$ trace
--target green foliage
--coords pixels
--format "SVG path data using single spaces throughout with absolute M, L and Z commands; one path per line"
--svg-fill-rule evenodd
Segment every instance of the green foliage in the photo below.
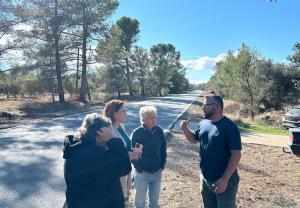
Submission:
M 130 56 L 132 71 L 133 71 L 132 74 L 134 78 L 138 81 L 138 86 L 140 89 L 140 94 L 144 97 L 146 94 L 145 88 L 146 82 L 146 78 L 147 80 L 150 75 L 150 64 L 149 55 L 146 49 L 141 48 L 136 46 L 137 47 L 134 47 L 131 53 L 131 58 Z
M 173 72 L 182 68 L 182 67 L 180 63 L 180 52 L 176 51 L 175 47 L 171 44 L 158 44 L 153 46 L 152 46 L 150 50 L 150 58 L 152 66 L 152 68 L 151 72 L 153 73 L 154 83 L 157 87 L 157 94 L 161 96 L 163 95 L 163 90 L 168 90 L 172 85 L 171 79 L 173 74 L 175 73 Z
M 107 20 L 120 4 L 115 0 L 87 0 L 83 1 L 65 0 L 30 0 L 14 1 L 2 0 L 0 4 L 0 19 L 0 39 L 8 35 L 13 35 L 13 40 L 7 44 L 0 46 L 0 61 L 6 52 L 22 48 L 25 58 L 26 64 L 22 67 L 23 73 L 10 72 L 1 74 L 0 91 L 8 96 L 15 95 L 36 95 L 46 92 L 58 93 L 60 101 L 64 102 L 64 90 L 71 94 L 75 94 L 75 86 L 76 80 L 72 71 L 74 67 L 72 66 L 77 59 L 77 51 L 80 47 L 79 60 L 79 68 L 81 84 L 80 88 L 80 100 L 84 101 L 89 90 L 98 90 L 113 93 L 117 92 L 119 96 L 124 92 L 129 92 L 130 94 L 139 93 L 143 96 L 150 95 L 161 95 L 169 93 L 181 93 L 191 88 L 185 76 L 185 71 L 180 63 L 180 54 L 172 44 L 159 44 L 152 47 L 150 52 L 135 45 L 139 37 L 140 29 L 140 24 L 138 20 L 127 17 L 123 17 L 118 20 L 110 27 Z M 88 65 L 95 62 L 94 58 L 89 59 L 88 54 L 93 54 L 87 47 L 95 41 L 98 41 L 96 61 L 102 65 L 96 72 L 88 69 Z M 21 27 L 16 32 L 13 27 L 21 23 Z
M 129 59 L 132 45 L 138 40 L 138 35 L 140 31 L 139 28 L 139 23 L 136 19 L 132 19 L 128 17 L 121 17 L 116 23 L 117 26 L 120 32 L 120 34 L 119 39 L 120 37 L 119 43 L 123 53 L 124 53 L 123 62 L 124 60 L 124 70 L 126 77 L 127 84 L 130 95 L 133 95 L 133 89 L 132 84 L 133 86 L 132 75 L 132 70 L 130 65 L 130 61 Z
M 217 64 L 216 69 L 216 73 L 208 84 L 211 90 L 215 90 L 220 91 L 220 94 L 224 96 L 232 99 L 241 102 L 246 105 L 251 112 L 252 119 L 254 119 L 254 113 L 258 110 L 261 93 L 260 94 L 259 70 L 255 63 L 259 59 L 258 55 L 254 52 L 247 46 L 243 44 L 241 48 L 238 51 L 237 55 L 234 55 L 230 50 L 228 53 L 226 58 L 222 61 Z M 212 85 L 215 88 L 211 88 Z
M 106 66 L 97 69 L 97 77 L 98 83 L 102 83 L 102 86 L 98 86 L 97 88 L 109 93 L 117 92 L 119 97 L 123 91 L 125 86 L 125 76 L 124 65 L 123 61 L 126 53 L 122 50 L 121 41 L 121 30 L 114 24 L 109 30 L 109 32 L 105 39 L 99 41 L 96 51 L 97 53 L 96 60 Z
M 197 88 L 201 90 L 205 91 L 207 87 L 207 83 L 202 83 L 200 84 L 199 84 Z
M 126 89 L 126 84 L 125 77 L 121 68 L 117 65 L 109 65 L 106 67 L 102 67 L 97 70 L 96 79 L 99 84 L 95 87 L 101 91 L 111 94 L 117 93 L 119 98 L 120 96 L 121 98 L 121 93 L 125 91 Z
M 170 89 L 170 93 L 176 94 L 188 91 L 190 89 L 190 85 L 188 80 L 185 76 L 185 69 L 178 69 L 173 71 L 170 81 L 172 85 L 171 85 Z
M 138 20 L 134 19 L 132 19 L 129 17 L 121 17 L 116 23 L 117 27 L 119 28 L 121 32 L 121 37 L 120 44 L 123 48 L 124 46 L 125 51 L 129 52 L 131 47 L 138 39 L 138 35 L 140 32 L 139 28 L 139 24 Z
M 75 74 L 67 76 L 64 79 L 63 85 L 64 83 L 64 88 L 68 93 L 72 95 L 72 96 L 76 94 L 75 84 L 76 80 L 76 77 L 73 75 Z
M 19 49 L 23 47 L 24 43 L 24 39 L 16 34 L 16 31 L 15 26 L 24 21 L 23 19 L 16 16 L 16 13 L 21 11 L 20 10 L 17 4 L 10 0 L 1 0 L 0 3 L 0 43 L 1 41 L 0 48 L 0 62 L 3 58 L 3 55 L 10 51 L 18 50 Z M 7 39 L 8 35 L 14 38 L 11 38 Z
M 225 59 L 216 64 L 215 73 L 207 84 L 207 90 L 214 90 L 220 93 L 221 95 L 230 99 L 238 101 L 245 104 L 250 113 L 251 118 L 254 119 L 254 114 L 258 113 L 261 107 L 265 109 L 283 109 L 284 104 L 294 104 L 298 102 L 299 93 L 299 89 L 297 86 L 297 82 L 296 67 L 273 63 L 273 60 L 266 60 L 249 47 L 243 44 L 235 55 L 233 51 L 229 51 Z M 296 53 L 291 59 L 296 60 Z
M 284 136 L 288 135 L 288 131 L 278 127 L 262 124 L 247 123 L 240 120 L 234 120 L 234 121 L 238 127 L 241 131 L 249 132 L 254 132 L 267 134 L 276 135 L 284 135 Z

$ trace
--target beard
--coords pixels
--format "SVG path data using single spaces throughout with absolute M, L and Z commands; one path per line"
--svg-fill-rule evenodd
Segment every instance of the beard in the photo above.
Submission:
M 210 119 L 214 114 L 214 112 L 207 112 L 205 113 L 204 111 L 204 117 L 203 115 L 204 119 Z

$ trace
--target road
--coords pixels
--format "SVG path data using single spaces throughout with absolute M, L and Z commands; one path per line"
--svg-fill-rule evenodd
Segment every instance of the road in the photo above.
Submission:
M 73 134 L 80 125 L 84 116 L 87 112 L 74 115 L 50 120 L 33 124 L 18 126 L 13 128 L 1 130 L 0 135 L 0 208 L 57 208 L 62 207 L 65 197 L 65 185 L 63 177 L 63 163 L 62 152 L 64 135 Z M 193 93 L 169 96 L 158 98 L 152 98 L 147 101 L 127 103 L 126 108 L 128 115 L 125 124 L 126 129 L 130 134 L 139 124 L 139 117 L 138 112 L 140 107 L 146 105 L 153 105 L 157 107 L 158 111 L 158 124 L 163 128 L 167 128 L 172 122 L 196 97 L 201 92 L 193 92 Z M 101 112 L 100 107 L 95 107 L 91 112 Z

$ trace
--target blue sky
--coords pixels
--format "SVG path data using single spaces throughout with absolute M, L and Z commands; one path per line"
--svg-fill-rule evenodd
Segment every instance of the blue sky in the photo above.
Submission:
M 137 45 L 144 47 L 148 49 L 153 45 L 159 43 L 172 43 L 181 53 L 183 63 L 187 68 L 187 77 L 191 82 L 196 83 L 207 81 L 213 73 L 212 69 L 217 60 L 221 60 L 229 49 L 237 50 L 243 42 L 248 44 L 266 58 L 270 58 L 278 62 L 285 62 L 286 57 L 292 53 L 292 48 L 294 43 L 300 40 L 300 0 L 278 0 L 277 3 L 271 3 L 266 0 L 119 0 L 120 5 L 112 19 L 114 21 L 123 16 L 127 16 L 137 19 L 140 23 L 140 37 Z

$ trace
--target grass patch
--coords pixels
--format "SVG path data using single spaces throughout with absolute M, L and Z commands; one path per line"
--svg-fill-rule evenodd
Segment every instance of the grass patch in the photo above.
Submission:
M 249 123 L 240 120 L 234 119 L 233 119 L 234 121 L 241 131 L 247 131 L 261 133 L 276 135 L 288 135 L 288 130 L 283 129 L 278 127 L 262 124 L 255 123 L 257 124 Z

